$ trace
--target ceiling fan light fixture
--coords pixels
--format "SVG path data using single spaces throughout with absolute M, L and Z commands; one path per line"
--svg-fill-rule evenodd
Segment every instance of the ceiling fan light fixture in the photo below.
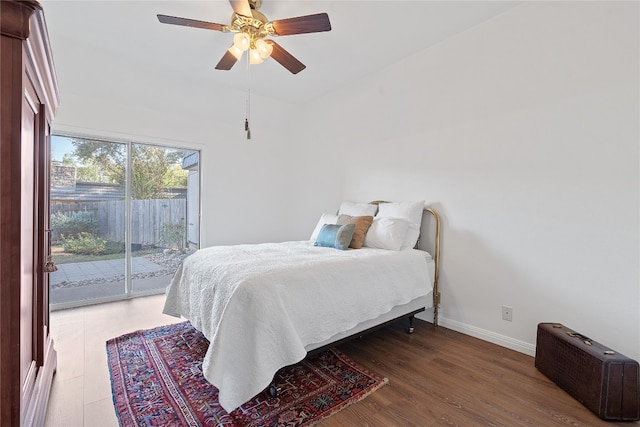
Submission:
M 232 54 L 236 59 L 236 60 L 240 60 L 243 54 L 243 50 L 238 48 L 234 45 L 232 45 L 228 50 L 228 52 Z
M 249 52 L 249 56 L 250 64 L 259 64 L 263 62 L 263 59 L 260 53 L 257 49 L 251 49 Z
M 242 32 L 238 32 L 234 37 L 234 47 L 238 49 L 243 52 L 249 49 L 251 45 L 251 38 L 249 34 Z
M 259 53 L 260 57 L 264 59 L 268 58 L 271 54 L 273 50 L 273 46 L 269 43 L 262 39 L 258 39 L 255 43 L 255 47 Z

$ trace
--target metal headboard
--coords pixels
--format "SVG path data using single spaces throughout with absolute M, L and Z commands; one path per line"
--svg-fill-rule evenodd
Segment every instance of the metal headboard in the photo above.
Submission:
M 441 226 L 441 219 L 439 213 L 433 208 L 426 208 L 425 210 L 434 216 L 436 226 L 434 240 L 435 240 L 433 257 L 435 265 L 434 272 L 433 295 L 434 317 L 434 326 L 438 326 L 438 318 L 439 306 L 441 298 L 441 294 L 439 291 L 438 284 L 440 264 L 440 248 Z
M 438 285 L 440 265 L 440 251 L 441 229 L 441 217 L 435 208 L 425 208 L 424 211 L 429 212 L 434 217 L 435 223 L 434 248 L 434 253 L 432 254 L 435 268 L 434 269 L 433 292 L 433 299 L 434 315 L 433 324 L 436 328 L 438 325 L 438 320 L 439 306 L 441 299 L 441 294 L 439 291 Z M 372 201 L 371 204 L 389 203 L 387 201 Z

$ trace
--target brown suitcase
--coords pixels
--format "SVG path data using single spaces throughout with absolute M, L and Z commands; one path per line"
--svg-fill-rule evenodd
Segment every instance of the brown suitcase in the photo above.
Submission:
M 640 383 L 638 362 L 622 355 L 558 323 L 538 323 L 535 362 L 536 368 L 563 389 L 601 418 L 607 420 L 633 421 L 640 420 Z

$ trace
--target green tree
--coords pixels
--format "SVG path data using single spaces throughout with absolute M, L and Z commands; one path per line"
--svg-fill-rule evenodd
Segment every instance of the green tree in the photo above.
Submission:
M 81 139 L 73 139 L 72 143 L 74 147 L 73 156 L 78 159 L 81 163 L 78 167 L 77 175 L 79 180 L 83 180 L 87 182 L 109 183 L 114 184 L 125 185 L 126 175 L 126 145 L 124 144 Z
M 76 161 L 72 154 L 70 153 L 65 153 L 63 156 L 62 160 L 62 164 L 66 166 L 76 166 Z
M 132 147 L 132 177 L 131 181 L 132 195 L 133 199 L 140 199 L 163 198 L 165 186 L 165 176 L 170 172 L 171 166 L 177 163 L 182 157 L 182 152 L 175 151 L 152 146 L 134 144 Z
M 186 179 L 187 171 L 181 170 L 180 163 L 184 153 L 180 150 L 166 149 L 149 145 L 131 144 L 131 193 L 133 199 L 152 199 L 165 197 L 165 186 L 186 186 Z M 125 186 L 126 174 L 126 145 L 116 143 L 79 139 L 73 139 L 74 156 L 82 162 L 83 166 L 78 167 L 78 178 L 82 177 L 92 182 L 114 183 Z
M 188 172 L 182 168 L 180 164 L 172 164 L 167 172 L 163 178 L 163 184 L 168 187 L 187 187 L 187 180 Z
M 80 164 L 79 164 L 78 160 L 73 153 L 64 153 L 62 160 L 62 164 L 66 166 L 74 166 L 76 169 L 76 181 L 85 182 L 113 184 L 119 184 L 113 175 L 104 172 L 102 165 L 97 163 L 93 158 L 84 158 Z

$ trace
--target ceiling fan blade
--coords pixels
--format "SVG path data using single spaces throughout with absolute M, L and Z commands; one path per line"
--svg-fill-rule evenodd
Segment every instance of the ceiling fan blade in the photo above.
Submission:
M 238 60 L 235 55 L 232 54 L 232 53 L 227 50 L 221 59 L 216 66 L 215 69 L 222 70 L 230 70 L 235 64 Z
M 163 23 L 190 27 L 207 29 L 211 30 L 220 31 L 225 31 L 225 25 L 203 21 L 196 20 L 185 18 L 176 17 L 158 14 L 157 16 L 160 22 Z
M 235 13 L 241 15 L 249 17 L 252 17 L 251 8 L 249 4 L 248 0 L 229 0 L 230 3 Z
M 329 31 L 331 30 L 331 26 L 327 12 L 318 14 L 310 15 L 278 20 L 272 22 L 274 28 L 277 35 L 281 36 L 299 34 Z
M 287 51 L 274 41 L 270 40 L 269 42 L 272 44 L 273 48 L 271 55 L 272 58 L 283 66 L 292 73 L 295 75 L 307 67 Z

